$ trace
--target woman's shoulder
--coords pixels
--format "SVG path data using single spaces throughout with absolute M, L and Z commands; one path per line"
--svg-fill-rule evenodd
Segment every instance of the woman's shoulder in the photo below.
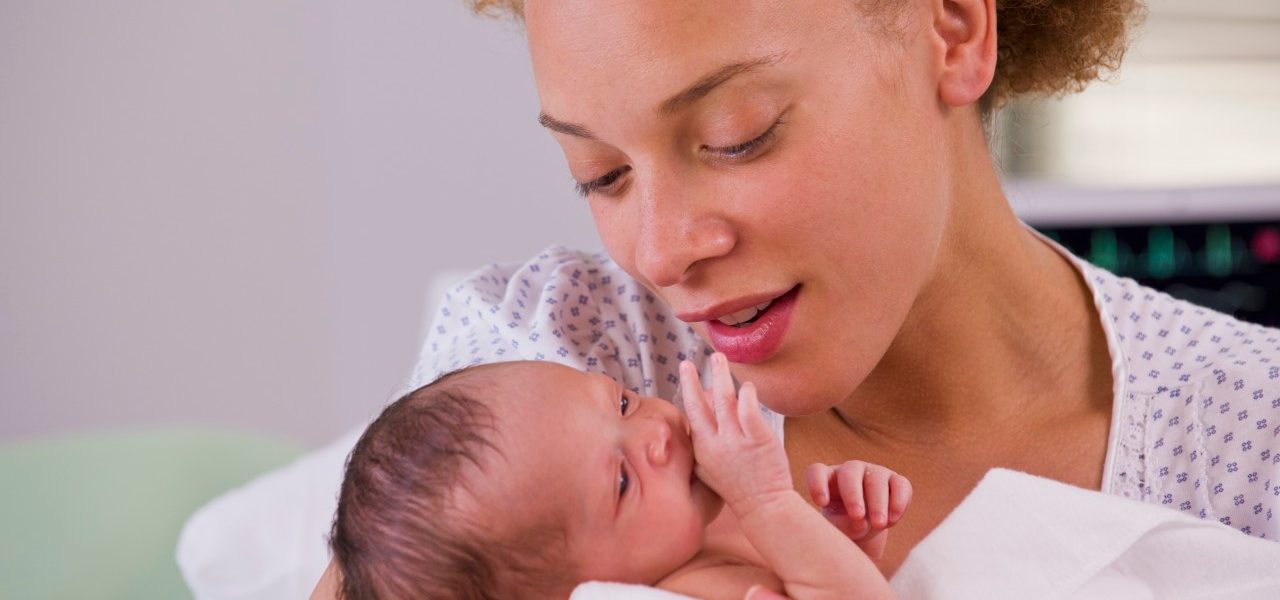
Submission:
M 1101 316 L 1109 329 L 1120 362 L 1127 406 L 1119 431 L 1127 433 L 1141 458 L 1146 499 L 1206 518 L 1211 518 L 1250 534 L 1275 540 L 1280 534 L 1280 450 L 1280 330 L 1251 323 L 1185 301 L 1095 268 L 1090 272 Z
M 1087 271 L 1101 319 L 1111 338 L 1113 358 L 1122 361 L 1127 371 L 1127 387 L 1132 390 L 1153 392 L 1232 377 L 1247 380 L 1239 385 L 1280 385 L 1280 330 L 1244 321 L 1209 308 L 1197 305 L 1091 266 Z
M 1148 500 L 1229 525 L 1249 534 L 1280 540 L 1280 520 L 1274 519 L 1280 511 L 1280 387 L 1271 368 L 1259 369 L 1246 365 L 1226 365 L 1210 369 L 1208 377 L 1196 378 L 1184 386 L 1132 393 L 1127 400 L 1142 408 L 1140 433 Z
M 699 360 L 710 352 L 690 326 L 678 320 L 665 304 L 626 273 L 604 253 L 551 246 L 522 263 L 491 264 L 472 273 L 446 291 L 430 324 L 410 386 L 417 386 L 451 370 L 482 363 L 521 360 L 548 360 L 612 376 L 637 392 L 667 397 L 675 393 L 677 365 L 684 357 Z

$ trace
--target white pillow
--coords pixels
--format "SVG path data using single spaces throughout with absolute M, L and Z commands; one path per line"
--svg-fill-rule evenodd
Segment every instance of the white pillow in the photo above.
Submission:
M 363 430 L 362 425 L 321 449 L 221 496 L 199 510 L 188 520 L 178 542 L 177 563 L 196 600 L 264 600 L 308 597 L 328 562 L 327 535 L 335 510 L 346 458 Z

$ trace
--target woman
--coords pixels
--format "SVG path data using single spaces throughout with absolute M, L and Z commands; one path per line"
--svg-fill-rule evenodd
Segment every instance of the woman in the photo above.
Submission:
M 463 362 L 544 357 L 605 371 L 651 393 L 670 393 L 677 354 L 704 354 L 711 346 L 729 355 L 736 378 L 755 382 L 763 403 L 786 417 L 784 442 L 792 465 L 859 459 L 889 466 L 913 481 L 913 513 L 897 525 L 879 567 L 889 575 L 990 469 L 1006 467 L 1219 520 L 1254 536 L 1280 537 L 1280 521 L 1270 518 L 1280 499 L 1280 333 L 1191 306 L 1085 264 L 1030 230 L 1011 213 L 988 150 L 985 125 L 993 109 L 1018 93 L 1074 91 L 1117 62 L 1142 7 L 1132 0 L 1061 3 L 982 0 L 725 2 L 719 1 L 477 0 L 476 10 L 512 14 L 525 22 L 544 124 L 559 141 L 612 260 L 555 249 L 514 270 L 492 267 L 453 291 L 425 349 L 419 380 Z M 529 347 L 555 337 L 559 356 Z

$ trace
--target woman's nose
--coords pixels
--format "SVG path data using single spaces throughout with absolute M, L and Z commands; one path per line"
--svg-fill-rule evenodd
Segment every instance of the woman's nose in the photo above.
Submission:
M 701 260 L 729 254 L 736 242 L 735 233 L 731 225 L 721 217 L 701 209 L 696 201 L 655 190 L 643 195 L 639 217 L 635 262 L 640 275 L 656 287 L 669 287 L 683 282 L 694 264 Z

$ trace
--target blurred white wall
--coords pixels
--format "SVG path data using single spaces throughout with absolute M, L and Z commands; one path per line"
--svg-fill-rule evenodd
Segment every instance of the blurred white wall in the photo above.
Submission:
M 442 269 L 477 267 L 487 262 L 521 260 L 551 242 L 593 248 L 599 244 L 553 140 L 535 123 L 537 108 L 522 35 L 512 26 L 472 17 L 459 0 L 296 0 L 201 2 L 190 0 L 0 0 L 0 441 L 44 433 L 173 424 L 236 428 L 318 443 L 357 424 L 391 397 L 413 364 L 429 278 Z
M 1120 71 L 1076 94 L 1055 100 L 1018 102 L 1006 115 L 1005 131 L 1011 131 L 1002 148 L 1005 168 L 1011 176 L 1096 188 L 1186 188 L 1280 183 L 1280 0 L 1226 0 L 1211 3 L 1194 0 L 1148 0 L 1149 16 L 1133 37 Z

